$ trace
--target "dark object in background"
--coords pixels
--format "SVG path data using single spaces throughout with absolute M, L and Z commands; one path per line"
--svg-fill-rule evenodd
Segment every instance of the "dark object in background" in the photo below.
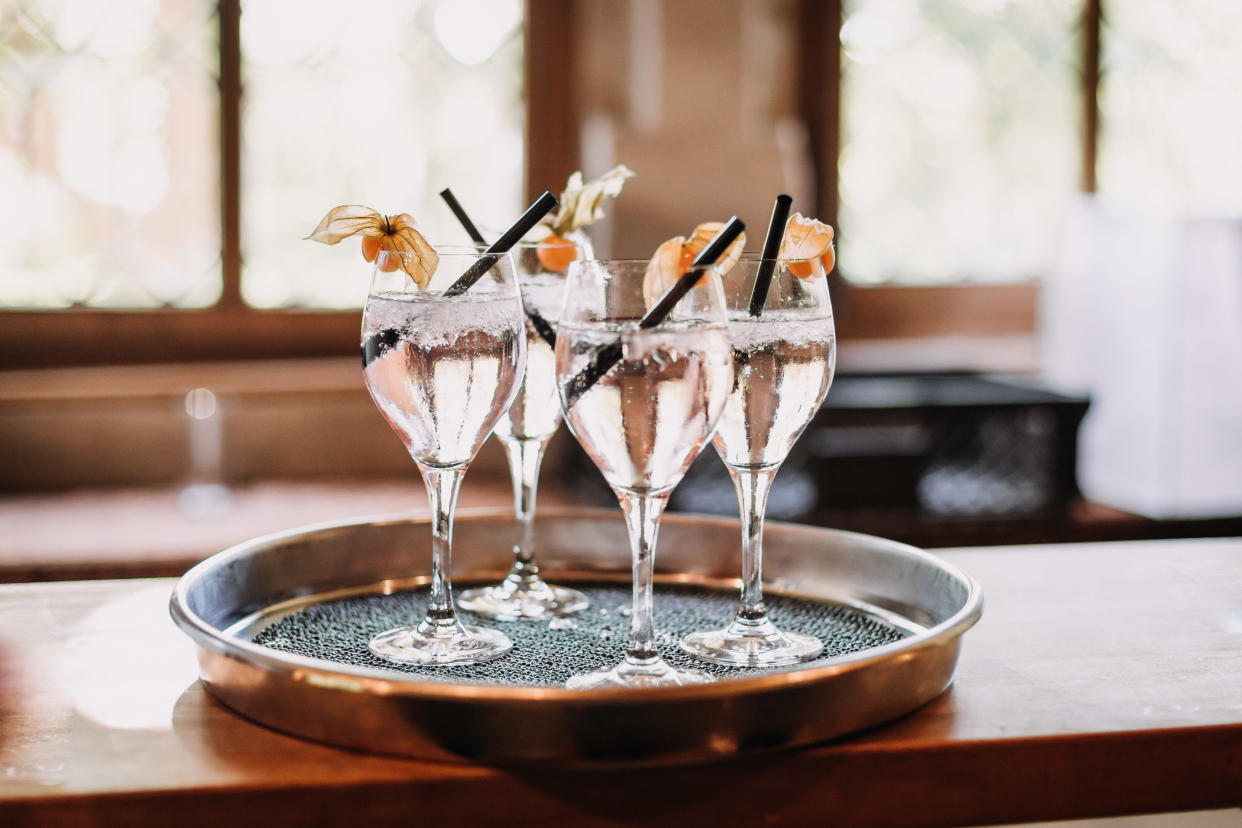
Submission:
M 1078 428 L 1089 404 L 1087 399 L 1058 393 L 1032 379 L 970 374 L 919 374 L 887 376 L 844 376 L 835 381 L 827 402 L 794 450 L 807 453 L 806 463 L 817 470 L 818 506 L 826 509 L 896 507 L 914 509 L 931 518 L 960 518 L 1026 516 L 1059 512 L 1079 496 L 1076 478 Z
M 838 375 L 826 401 L 776 476 L 767 513 L 769 519 L 821 523 L 825 511 L 837 516 L 847 510 L 899 512 L 927 521 L 1059 516 L 1080 494 L 1076 483 L 1077 429 L 1088 407 L 1088 399 L 1056 393 L 1031 379 L 972 374 L 945 373 L 898 375 Z M 711 447 L 702 453 L 671 497 L 671 509 L 736 516 L 737 506 L 729 475 Z M 583 456 L 573 469 L 585 485 L 594 470 Z

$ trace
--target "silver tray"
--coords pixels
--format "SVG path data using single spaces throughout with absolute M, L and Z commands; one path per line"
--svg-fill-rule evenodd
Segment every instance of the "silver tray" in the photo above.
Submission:
M 351 595 L 392 593 L 426 583 L 431 536 L 426 522 L 394 518 L 332 523 L 253 539 L 214 555 L 189 570 L 178 582 L 171 600 L 172 618 L 196 642 L 201 680 L 220 701 L 241 714 L 278 730 L 340 746 L 399 756 L 500 762 L 543 759 L 567 762 L 694 761 L 750 750 L 802 745 L 836 737 L 899 717 L 937 696 L 951 683 L 962 636 L 981 616 L 982 594 L 977 582 L 929 553 L 892 541 L 854 533 L 773 523 L 765 533 L 765 591 L 858 609 L 906 631 L 900 640 L 807 666 L 686 687 L 581 692 L 555 687 L 519 687 L 425 679 L 395 671 L 300 656 L 254 643 L 256 632 L 299 609 Z M 536 546 L 545 574 L 557 582 L 629 579 L 629 546 L 619 513 L 590 510 L 545 510 L 536 518 Z M 697 584 L 736 590 L 739 540 L 736 521 L 666 515 L 657 549 L 657 583 Z M 455 526 L 453 574 L 455 586 L 498 579 L 508 567 L 515 530 L 509 513 L 460 514 Z M 618 661 L 627 640 L 623 629 L 614 641 Z

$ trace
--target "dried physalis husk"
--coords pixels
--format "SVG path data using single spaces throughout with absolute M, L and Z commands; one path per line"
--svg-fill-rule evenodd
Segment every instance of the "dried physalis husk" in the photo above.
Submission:
M 670 239 L 660 245 L 655 252 L 646 269 L 643 282 L 643 292 L 645 305 L 649 310 L 658 300 L 677 280 L 684 271 L 682 266 L 685 237 L 678 236 Z
M 537 250 L 541 264 L 547 271 L 560 272 L 565 271 L 577 253 L 572 241 L 566 241 L 571 233 L 605 217 L 602 205 L 606 198 L 619 196 L 626 180 L 634 176 L 633 172 L 623 165 L 618 165 L 598 178 L 585 183 L 580 171 L 572 174 L 560 196 L 558 209 L 540 222 L 528 236 L 539 243 Z
M 605 216 L 602 205 L 606 198 L 619 196 L 626 180 L 635 174 L 624 165 L 618 165 L 596 179 L 585 183 L 581 172 L 575 172 L 569 177 L 566 187 L 560 196 L 558 210 L 544 221 L 552 233 L 561 237 L 601 219 Z
M 718 222 L 707 222 L 696 226 L 690 238 L 686 241 L 683 256 L 689 254 L 689 262 L 704 248 L 724 229 L 726 223 Z M 740 233 L 716 262 L 716 269 L 722 276 L 727 274 L 736 263 L 742 254 L 746 238 L 744 233 Z M 688 261 L 685 269 L 689 268 Z
M 833 245 L 834 231 L 831 226 L 815 219 L 805 217 L 796 211 L 787 221 L 778 256 L 795 276 L 806 278 L 827 274 L 835 266 L 835 251 Z M 822 271 L 814 265 L 817 259 L 822 266 Z
M 680 277 L 690 270 L 694 259 L 726 225 L 720 222 L 707 222 L 697 226 L 689 238 L 679 236 L 668 240 L 658 247 L 649 264 L 644 276 L 643 290 L 645 303 L 648 308 L 652 307 L 665 292 L 675 284 Z M 745 234 L 741 233 L 717 261 L 713 270 L 723 276 L 731 269 L 740 257 L 745 245 Z
M 412 254 L 407 256 L 387 256 L 380 262 L 381 269 L 387 271 L 404 270 L 421 290 L 425 289 L 435 272 L 438 264 L 438 256 L 433 248 L 415 228 L 413 218 L 406 213 L 389 216 L 359 205 L 344 205 L 331 209 L 307 238 L 327 244 L 335 244 L 352 235 L 362 235 L 362 252 L 366 261 L 374 261 L 381 250 Z

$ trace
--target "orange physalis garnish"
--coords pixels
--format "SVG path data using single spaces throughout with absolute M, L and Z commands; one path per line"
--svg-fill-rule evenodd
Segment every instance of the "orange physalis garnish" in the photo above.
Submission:
M 535 249 L 539 263 L 545 270 L 558 273 L 567 270 L 570 264 L 576 259 L 577 249 L 574 243 L 554 234 L 549 234 L 540 241 Z
M 683 251 L 683 259 L 688 253 L 688 258 L 685 262 L 683 273 L 688 270 L 695 256 L 710 243 L 713 238 L 726 226 L 722 222 L 707 222 L 696 226 L 691 236 L 686 242 Z M 745 234 L 741 232 L 736 239 L 726 250 L 724 254 L 716 263 L 716 269 L 723 275 L 728 273 L 742 254 L 745 243 Z
M 382 249 L 383 237 L 375 237 L 367 236 L 362 239 L 362 251 L 364 259 L 370 262 L 374 262 Z M 380 270 L 386 272 L 393 272 L 401 266 L 402 256 L 386 256 L 377 264 Z
M 379 267 L 385 271 L 405 270 L 421 291 L 429 283 L 438 263 L 438 256 L 432 247 L 415 228 L 413 219 L 407 213 L 389 216 L 359 205 L 343 205 L 335 208 L 326 215 L 307 238 L 327 244 L 336 244 L 345 238 L 361 233 L 363 257 L 368 261 L 374 261 L 381 250 L 411 255 L 382 257 Z
M 696 226 L 689 239 L 679 235 L 661 244 L 651 259 L 644 276 L 643 290 L 645 303 L 648 308 L 652 307 L 665 292 L 675 284 L 680 277 L 690 270 L 694 259 L 698 254 L 725 225 L 720 222 L 708 222 Z M 726 274 L 740 257 L 745 244 L 744 232 L 728 247 L 713 269 L 722 275 Z
M 831 226 L 817 220 L 805 217 L 796 211 L 787 222 L 778 257 L 785 262 L 791 273 L 801 278 L 810 278 L 830 272 L 835 264 L 835 252 L 833 245 L 834 232 Z M 816 267 L 816 261 L 822 266 L 822 270 Z
M 528 240 L 537 241 L 536 253 L 542 267 L 549 272 L 564 272 L 577 256 L 577 247 L 571 239 L 571 233 L 605 217 L 602 205 L 607 198 L 619 196 L 627 179 L 635 174 L 623 165 L 618 165 L 595 180 L 586 183 L 580 170 L 571 175 L 559 198 L 557 210 L 545 216 L 528 236 Z

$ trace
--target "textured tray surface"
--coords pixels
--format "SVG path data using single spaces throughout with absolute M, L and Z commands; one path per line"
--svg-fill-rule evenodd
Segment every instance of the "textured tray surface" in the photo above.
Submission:
M 497 622 L 461 611 L 462 623 L 497 627 L 514 641 L 514 648 L 507 656 L 486 664 L 441 668 L 395 665 L 371 655 L 366 644 L 374 634 L 421 619 L 426 605 L 426 588 L 385 595 L 358 595 L 307 606 L 265 628 L 255 638 L 256 643 L 289 653 L 356 667 L 391 670 L 416 676 L 418 680 L 520 687 L 561 687 L 569 676 L 615 664 L 622 656 L 628 639 L 630 594 L 629 584 L 602 583 L 573 584 L 589 597 L 591 606 L 578 616 L 549 624 L 528 622 Z M 826 644 L 819 659 L 790 667 L 766 669 L 733 668 L 702 663 L 681 652 L 676 642 L 689 631 L 724 627 L 737 609 L 737 592 L 693 586 L 659 584 L 655 596 L 655 621 L 661 655 L 671 664 L 711 673 L 719 679 L 752 677 L 763 673 L 784 672 L 823 665 L 832 659 L 899 640 L 907 633 L 875 616 L 834 604 L 777 595 L 766 596 L 765 602 L 777 627 L 815 634 Z
M 702 686 L 577 692 L 563 689 L 567 675 L 617 664 L 627 644 L 630 544 L 620 514 L 569 510 L 540 516 L 535 539 L 547 578 L 590 588 L 596 607 L 573 627 L 515 622 L 499 625 L 515 641 L 514 651 L 489 665 L 420 671 L 379 662 L 365 648 L 373 634 L 420 619 L 426 596 L 413 587 L 424 582 L 432 539 L 425 523 L 383 517 L 322 525 L 252 540 L 204 560 L 179 581 L 170 606 L 174 618 L 197 642 L 200 672 L 213 695 L 238 712 L 279 730 L 354 749 L 435 760 L 554 761 L 590 765 L 639 762 L 673 763 L 822 741 L 889 721 L 931 700 L 951 683 L 962 635 L 981 615 L 981 590 L 969 577 L 920 550 L 875 537 L 797 526 L 769 525 L 765 534 L 765 569 L 774 621 L 786 629 L 818 633 L 829 646 L 822 659 L 774 671 L 707 668 L 726 680 Z M 655 619 L 664 657 L 677 664 L 691 664 L 675 647 L 680 635 L 697 628 L 720 629 L 736 611 L 737 522 L 668 515 L 662 523 Z M 510 564 L 514 527 L 511 514 L 461 515 L 454 532 L 453 565 L 459 588 L 493 579 Z

